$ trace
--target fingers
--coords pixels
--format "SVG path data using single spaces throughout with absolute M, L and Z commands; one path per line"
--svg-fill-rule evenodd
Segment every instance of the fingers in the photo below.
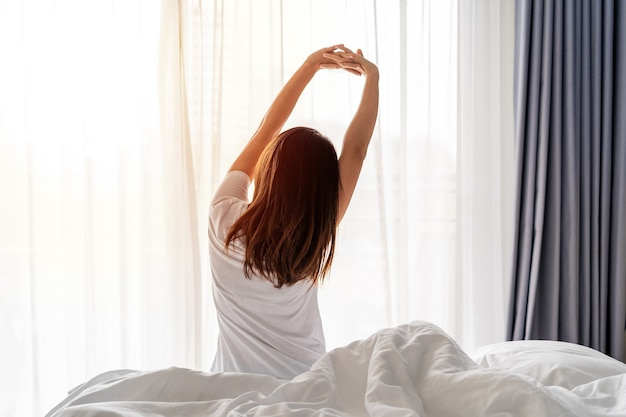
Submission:
M 338 52 L 325 52 L 323 55 L 324 58 L 338 63 L 344 61 L 347 59 Z
M 340 49 L 342 51 L 349 53 L 354 53 L 353 51 L 346 47 L 344 46 L 346 45 L 340 44 L 342 45 L 338 45 L 338 49 Z
M 338 44 L 330 47 L 324 48 L 320 51 L 322 60 L 319 64 L 319 68 L 326 69 L 343 69 L 355 75 L 367 75 L 366 67 L 369 63 L 363 56 L 363 51 L 359 48 L 356 53 L 349 48 L 342 44 Z
M 345 63 L 349 62 L 358 63 L 358 60 L 355 59 L 356 55 L 352 52 L 341 52 L 333 51 L 335 52 L 325 53 L 322 55 L 326 59 L 331 60 L 338 63 Z
M 361 76 L 360 75 L 364 74 L 364 70 L 363 70 L 362 66 L 356 63 L 347 63 L 349 64 L 342 65 L 341 68 L 351 73 L 357 75 Z
M 342 69 L 352 74 L 360 76 L 366 73 L 364 70 L 359 64 L 351 63 L 353 64 L 333 64 L 327 63 L 320 65 L 320 69 Z
M 320 68 L 323 69 L 342 69 L 347 71 L 355 75 L 362 75 L 362 68 L 358 67 L 353 68 L 345 66 L 340 65 L 335 63 L 322 63 L 324 64 L 320 64 Z
M 338 65 L 344 65 L 350 62 L 354 62 L 351 57 L 346 56 L 344 53 L 335 52 L 332 52 L 328 53 L 324 53 L 322 56 L 324 60 L 324 63 L 330 63 Z
M 355 52 L 350 49 L 343 44 L 338 44 L 331 46 L 332 47 L 322 48 L 323 52 L 342 52 L 351 54 L 355 54 Z M 356 53 L 362 56 L 363 56 L 363 51 L 359 48 L 358 48 Z

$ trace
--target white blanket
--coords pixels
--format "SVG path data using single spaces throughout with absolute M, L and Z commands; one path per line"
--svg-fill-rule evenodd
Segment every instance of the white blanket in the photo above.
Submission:
M 379 331 L 366 340 L 355 342 L 327 353 L 310 370 L 287 382 L 269 376 L 232 373 L 209 373 L 176 368 L 145 372 L 115 371 L 100 375 L 78 387 L 46 417 L 181 416 L 380 416 L 491 416 L 495 417 L 626 416 L 626 365 L 590 349 L 562 342 L 510 342 L 483 348 L 473 361 L 442 329 L 425 322 L 414 323 Z

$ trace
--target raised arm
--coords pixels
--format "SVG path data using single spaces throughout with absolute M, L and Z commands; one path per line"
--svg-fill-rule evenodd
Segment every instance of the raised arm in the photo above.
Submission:
M 342 219 L 348 207 L 358 180 L 376 122 L 378 112 L 379 92 L 378 82 L 379 78 L 378 67 L 363 57 L 361 49 L 355 53 L 342 46 L 344 53 L 336 53 L 327 57 L 331 59 L 339 55 L 342 61 L 337 60 L 336 64 L 348 70 L 356 71 L 366 78 L 359 106 L 344 136 L 342 148 L 339 159 L 339 169 L 341 184 L 339 199 L 338 222 Z
M 231 166 L 230 171 L 236 170 L 245 172 L 249 177 L 253 178 L 255 166 L 264 149 L 280 132 L 286 121 L 292 112 L 303 90 L 320 68 L 337 68 L 337 59 L 342 60 L 342 58 L 331 59 L 334 52 L 340 45 L 321 49 L 311 54 L 282 88 L 272 103 L 257 130 Z M 331 58 L 327 57 L 330 53 Z

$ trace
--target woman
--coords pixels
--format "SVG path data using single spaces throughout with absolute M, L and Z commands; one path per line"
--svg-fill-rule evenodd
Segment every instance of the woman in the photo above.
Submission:
M 209 222 L 210 259 L 213 282 L 213 292 L 220 330 L 216 355 L 212 370 L 258 373 L 289 379 L 307 370 L 325 351 L 325 343 L 317 301 L 317 285 L 328 272 L 333 258 L 336 228 L 346 211 L 356 185 L 376 121 L 378 108 L 378 70 L 359 50 L 355 53 L 343 45 L 336 45 L 315 52 L 309 56 L 277 95 L 257 130 L 234 162 L 215 194 L 210 207 Z M 345 134 L 339 159 L 331 142 L 315 129 L 298 127 L 280 133 L 302 92 L 317 71 L 327 69 L 342 69 L 366 77 L 360 105 Z M 248 190 L 253 179 L 256 183 L 252 201 L 248 202 Z

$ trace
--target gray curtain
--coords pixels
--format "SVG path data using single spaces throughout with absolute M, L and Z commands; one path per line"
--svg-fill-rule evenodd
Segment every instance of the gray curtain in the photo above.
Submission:
M 515 86 L 516 184 L 515 233 L 512 286 L 507 333 L 509 340 L 534 339 L 562 340 L 587 345 L 619 359 L 624 359 L 624 334 L 626 326 L 626 0 L 516 0 Z

